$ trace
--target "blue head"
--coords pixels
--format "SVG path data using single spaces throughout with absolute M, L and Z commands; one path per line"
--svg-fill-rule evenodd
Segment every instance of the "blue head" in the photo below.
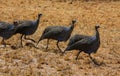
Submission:
M 72 31 L 75 25 L 76 21 L 77 20 L 72 20 L 72 24 L 71 24 L 70 28 Z
M 38 19 L 41 19 L 39 18 L 43 15 L 42 14 L 38 14 Z
M 39 21 L 42 15 L 43 14 L 38 14 L 38 18 L 35 22 L 35 23 L 33 21 L 33 24 L 35 24 L 37 23 L 38 26 L 39 22 Z
M 95 28 L 96 30 L 101 27 L 98 25 L 96 25 Z
M 17 26 L 18 24 L 17 20 L 16 22 L 15 20 L 13 23 L 14 26 Z
M 97 24 L 95 27 L 96 32 L 95 36 L 99 39 L 99 33 L 98 28 L 100 28 L 99 24 L 98 26 Z
M 72 25 L 74 26 L 76 22 L 76 20 L 72 20 Z

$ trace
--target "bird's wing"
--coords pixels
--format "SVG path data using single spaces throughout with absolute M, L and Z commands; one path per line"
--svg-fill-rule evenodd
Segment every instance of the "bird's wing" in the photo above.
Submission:
M 85 48 L 94 42 L 93 41 L 92 39 L 88 37 L 89 38 L 84 38 L 76 42 L 70 46 L 69 45 L 69 49 L 78 48 Z
M 22 21 L 17 21 L 18 25 L 18 26 L 22 26 L 27 27 L 31 25 L 32 21 L 26 20 Z
M 75 35 L 71 37 L 69 42 L 68 45 L 69 46 L 77 42 L 78 41 L 88 37 L 89 37 L 91 36 L 81 35 L 75 34 L 77 35 Z
M 43 33 L 44 34 L 48 32 L 53 28 L 55 28 L 55 26 L 49 26 L 46 28 L 45 29 Z
M 61 26 L 49 26 L 44 30 L 43 34 L 44 34 L 54 29 L 54 30 L 58 30 L 56 29 L 60 30 L 64 30 L 65 27 Z
M 17 24 L 23 24 L 21 23 L 29 22 L 29 20 L 19 20 L 15 22 L 19 23 Z
M 4 22 L 0 22 L 0 32 L 5 31 L 3 30 L 8 30 L 9 31 L 14 29 L 14 25 Z
M 31 25 L 31 21 L 18 21 L 18 24 L 17 28 L 20 29 L 25 28 L 23 29 L 30 27 Z
M 62 34 L 63 30 L 62 28 L 54 28 L 45 33 L 44 34 L 43 36 L 46 37 L 52 37 L 50 36 L 55 37 L 56 37 Z
M 11 24 L 4 22 L 0 22 L 0 29 L 4 29 L 9 28 L 7 27 Z

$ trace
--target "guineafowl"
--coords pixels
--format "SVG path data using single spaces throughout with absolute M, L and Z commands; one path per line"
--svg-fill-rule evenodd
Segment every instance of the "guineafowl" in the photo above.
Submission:
M 49 39 L 52 39 L 57 40 L 57 44 L 56 44 L 59 50 L 62 51 L 59 47 L 59 44 L 58 46 L 59 42 L 66 41 L 68 40 L 71 35 L 72 31 L 73 31 L 76 20 L 72 20 L 72 22 L 70 26 L 69 27 L 61 26 L 50 26 L 45 29 L 37 44 L 37 46 L 39 42 L 44 39 L 47 39 L 47 45 L 46 50 L 47 50 L 49 42 Z
M 17 30 L 15 34 L 18 33 L 22 34 L 20 40 L 21 38 L 21 45 L 23 48 L 22 40 L 23 35 L 24 37 L 24 39 L 34 41 L 32 42 L 36 42 L 32 39 L 28 38 L 26 38 L 26 35 L 30 35 L 34 34 L 38 27 L 40 20 L 40 19 L 42 15 L 43 14 L 38 14 L 38 18 L 35 20 L 31 21 L 31 20 L 17 21 L 18 25 Z
M 15 21 L 13 24 L 11 24 L 6 22 L 0 21 L 0 37 L 2 37 L 3 38 L 1 44 L 3 44 L 6 48 L 6 43 L 3 41 L 6 40 L 13 36 L 16 30 L 16 25 L 17 25 Z
M 93 36 L 86 36 L 82 35 L 77 38 L 79 39 L 78 41 L 76 37 L 76 42 L 75 40 L 74 42 L 75 38 L 74 40 L 75 37 L 72 37 L 72 40 L 71 38 L 67 47 L 64 52 L 65 54 L 65 51 L 78 50 L 80 51 L 78 53 L 76 59 L 77 60 L 79 55 L 82 51 L 90 55 L 88 56 L 93 60 L 91 56 L 91 53 L 96 53 L 98 49 L 100 46 L 100 40 L 99 31 L 98 30 L 99 26 L 98 25 L 96 26 L 95 27 L 96 34 Z

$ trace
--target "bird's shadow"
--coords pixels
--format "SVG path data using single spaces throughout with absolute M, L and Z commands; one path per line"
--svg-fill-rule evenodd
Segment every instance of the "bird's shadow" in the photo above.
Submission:
M 39 49 L 39 47 L 35 46 L 36 45 L 30 42 L 27 42 L 23 47 L 19 46 L 15 45 L 17 46 L 13 45 L 11 47 L 12 49 L 16 49 L 23 48 L 25 46 L 31 47 L 32 48 L 33 47 L 37 49 Z
M 32 48 L 33 47 L 37 49 L 39 49 L 39 47 L 35 46 L 35 44 L 28 42 L 24 45 L 27 46 L 28 46 Z
M 97 66 L 101 66 L 106 64 L 103 62 L 101 62 L 97 63 L 99 62 L 95 60 L 97 59 L 91 59 L 94 65 Z

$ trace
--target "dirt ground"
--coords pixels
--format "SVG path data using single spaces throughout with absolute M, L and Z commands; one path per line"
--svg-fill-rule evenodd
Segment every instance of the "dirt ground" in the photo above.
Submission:
M 77 22 L 73 31 L 72 36 L 76 34 L 94 35 L 94 25 L 99 24 L 101 28 L 99 29 L 101 41 L 101 45 L 99 49 L 96 54 L 92 54 L 92 56 L 97 62 L 101 64 L 100 66 L 97 66 L 90 60 L 88 55 L 84 53 L 80 53 L 78 60 L 75 60 L 76 55 L 78 51 L 74 50 L 70 52 L 66 52 L 65 55 L 61 56 L 56 46 L 56 41 L 52 40 L 50 41 L 50 45 L 48 50 L 46 52 L 45 48 L 46 44 L 46 40 L 41 41 L 38 46 L 39 50 L 34 47 L 30 46 L 26 46 L 26 43 L 32 43 L 32 42 L 24 40 L 24 47 L 22 48 L 18 48 L 14 49 L 9 46 L 5 48 L 0 48 L 0 76 L 120 76 L 120 3 L 119 1 L 115 2 L 103 1 L 105 2 L 91 1 L 86 2 L 84 1 L 82 2 L 77 0 L 72 2 L 70 0 L 66 1 L 54 0 L 0 0 L 0 21 L 4 21 L 12 23 L 15 20 L 35 20 L 37 17 L 38 13 L 42 13 L 41 21 L 37 30 L 33 35 L 29 36 L 29 38 L 34 38 L 37 42 L 43 31 L 47 26 L 58 25 L 63 25 L 67 26 L 71 23 L 72 19 L 76 19 L 78 21 Z M 17 34 L 10 38 L 10 39 L 6 40 L 6 42 L 11 44 L 11 46 L 19 46 L 20 42 L 20 34 Z M 66 42 L 62 42 L 59 44 L 63 51 L 65 49 L 69 40 Z

